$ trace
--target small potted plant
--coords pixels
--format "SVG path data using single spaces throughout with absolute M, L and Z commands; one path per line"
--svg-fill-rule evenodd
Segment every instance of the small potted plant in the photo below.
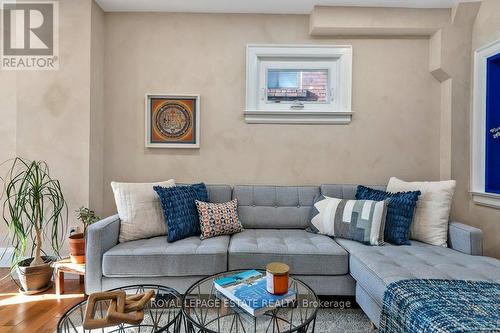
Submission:
M 70 249 L 70 258 L 73 263 L 81 264 L 85 263 L 85 242 L 87 231 L 88 226 L 100 219 L 98 216 L 96 216 L 94 211 L 82 206 L 76 212 L 76 216 L 78 220 L 82 223 L 83 227 L 83 233 L 77 233 L 70 235 L 69 239 Z
M 11 163 L 7 176 L 0 179 L 4 184 L 3 219 L 7 226 L 9 232 L 10 244 L 14 250 L 10 259 L 11 265 L 11 272 L 16 269 L 21 285 L 20 291 L 27 294 L 34 294 L 50 288 L 53 271 L 52 262 L 56 261 L 64 238 L 67 224 L 68 210 L 61 187 L 60 182 L 50 176 L 48 165 L 43 161 L 31 161 L 21 158 L 16 158 L 3 164 Z M 51 251 L 54 256 L 49 256 L 44 250 L 44 239 L 49 241 Z

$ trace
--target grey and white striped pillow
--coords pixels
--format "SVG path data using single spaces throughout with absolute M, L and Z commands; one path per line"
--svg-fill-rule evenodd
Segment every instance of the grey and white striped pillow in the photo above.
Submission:
M 311 213 L 311 218 L 308 231 L 336 237 L 354 240 L 369 245 L 374 245 L 378 246 L 384 244 L 384 231 L 388 201 L 356 200 L 347 200 L 329 197 L 321 195 L 314 202 Z

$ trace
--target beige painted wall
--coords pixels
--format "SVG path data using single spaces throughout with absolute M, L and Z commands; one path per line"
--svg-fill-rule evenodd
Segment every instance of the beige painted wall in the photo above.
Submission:
M 500 258 L 500 210 L 477 205 L 469 199 L 463 203 L 469 208 L 468 217 L 469 224 L 479 227 L 483 230 L 485 238 L 485 254 Z M 473 28 L 472 39 L 472 51 L 494 41 L 500 39 L 500 1 L 496 0 L 483 0 L 482 4 Z M 469 139 L 467 133 L 465 135 L 467 141 L 464 147 L 464 154 L 469 157 Z M 469 182 L 468 176 L 464 181 Z
M 90 59 L 91 63 L 90 70 L 90 146 L 89 165 L 89 207 L 94 210 L 98 216 L 102 214 L 103 204 L 103 190 L 104 150 L 104 57 L 104 13 L 100 7 L 92 0 L 91 17 L 91 40 Z
M 105 71 L 104 210 L 108 215 L 116 210 L 109 185 L 109 181 L 150 181 L 171 178 L 184 182 L 203 181 L 210 183 L 312 184 L 329 183 L 386 183 L 390 176 L 398 176 L 408 180 L 439 179 L 439 155 L 440 85 L 428 72 L 428 39 L 313 39 L 309 36 L 307 15 L 234 15 L 212 14 L 124 13 L 105 13 Z M 346 126 L 302 125 L 264 125 L 246 124 L 243 119 L 245 76 L 245 47 L 247 43 L 353 44 L 353 109 L 356 113 L 352 123 Z M 163 93 L 201 93 L 201 146 L 200 150 L 144 149 L 144 96 L 146 92 Z
M 72 211 L 81 205 L 89 205 L 103 216 L 116 212 L 109 181 L 149 181 L 173 178 L 183 182 L 289 184 L 350 183 L 385 184 L 391 175 L 410 180 L 435 180 L 447 176 L 442 172 L 448 170 L 459 183 L 452 216 L 485 230 L 485 254 L 500 257 L 499 230 L 500 211 L 472 204 L 468 195 L 469 150 L 468 121 L 470 52 L 443 54 L 444 70 L 452 74 L 453 80 L 443 86 L 429 74 L 429 39 L 379 37 L 343 39 L 311 38 L 309 34 L 309 15 L 172 14 L 164 13 L 105 13 L 90 0 L 60 1 L 60 70 L 53 72 L 0 72 L 0 156 L 2 160 L 14 155 L 47 160 L 55 177 L 61 179 L 70 209 L 70 224 L 76 224 Z M 352 44 L 354 49 L 353 86 L 353 109 L 356 113 L 351 125 L 249 125 L 243 121 L 245 78 L 245 46 L 250 43 Z M 146 92 L 163 93 L 199 93 L 202 97 L 201 148 L 197 150 L 144 149 L 144 96 Z M 496 0 L 484 0 L 472 34 L 472 49 L 500 37 L 499 23 L 500 3 Z M 463 51 L 471 48 L 467 35 L 462 42 L 460 28 L 443 36 L 443 41 Z M 442 114 L 441 108 L 450 110 L 451 114 Z
M 394 9 L 380 8 L 376 10 L 367 8 L 351 7 L 316 7 L 311 16 L 311 33 L 327 35 L 345 34 L 349 35 L 370 34 L 379 34 L 378 38 L 393 38 L 408 33 L 429 35 L 429 70 L 440 83 L 441 96 L 440 115 L 440 154 L 440 179 L 456 179 L 457 183 L 452 210 L 451 218 L 480 227 L 484 230 L 485 237 L 484 248 L 487 255 L 500 257 L 498 234 L 498 211 L 474 205 L 470 200 L 469 187 L 469 141 L 469 123 L 471 80 L 471 52 L 473 41 L 473 27 L 481 2 L 461 1 L 451 10 Z M 492 35 L 498 36 L 500 26 L 498 18 L 500 2 L 486 1 L 475 27 L 474 39 L 481 38 L 491 39 Z
M 90 62 L 90 17 L 91 1 L 87 0 L 59 1 L 59 50 L 60 68 L 55 71 L 20 71 L 7 73 L 0 71 L 1 102 L 0 109 L 1 124 L 0 129 L 0 142 L 8 141 L 8 150 L 4 151 L 2 146 L 1 158 L 19 156 L 31 159 L 45 160 L 49 165 L 52 177 L 60 180 L 69 207 L 69 225 L 77 225 L 73 211 L 81 205 L 89 205 L 89 174 Z M 3 108 L 6 96 L 8 108 Z M 0 229 L 2 236 L 6 230 Z M 9 88 L 4 93 L 3 87 Z M 65 247 L 62 253 L 67 253 Z M 5 246 L 3 242 L 0 247 Z
M 311 35 L 316 36 L 324 35 L 329 36 L 337 35 L 358 36 L 426 36 L 435 32 L 436 29 L 441 27 L 449 18 L 451 10 L 446 8 L 441 9 L 405 8 L 369 7 L 315 6 L 311 14 L 310 27 Z
M 16 87 L 16 72 L 12 71 L 0 71 L 0 139 L 0 163 L 15 156 L 16 146 L 16 122 L 17 118 L 16 111 L 16 105 L 17 101 L 16 96 L 17 92 Z
M 0 163 L 1 163 L 16 156 L 16 123 L 17 119 L 16 108 L 17 99 L 16 96 L 17 92 L 16 85 L 16 73 L 12 71 L 4 71 L 0 70 Z M 0 249 L 6 245 L 4 245 L 8 230 L 1 215 L 3 212 L 0 205 Z M 0 176 L 4 176 L 7 171 L 8 164 L 0 165 Z M 3 188 L 0 186 L 0 199 L 2 203 L 4 200 Z M 7 261 L 0 259 L 2 263 Z

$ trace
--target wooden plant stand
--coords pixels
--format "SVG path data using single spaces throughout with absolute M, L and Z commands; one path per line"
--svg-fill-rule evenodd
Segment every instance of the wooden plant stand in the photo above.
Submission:
M 84 283 L 85 268 L 85 264 L 75 264 L 71 262 L 70 258 L 66 258 L 61 260 L 54 263 L 54 269 L 56 278 L 55 280 L 56 290 L 56 294 L 59 295 L 64 294 L 64 280 L 65 282 L 64 275 L 66 273 L 79 275 L 79 279 L 80 283 Z

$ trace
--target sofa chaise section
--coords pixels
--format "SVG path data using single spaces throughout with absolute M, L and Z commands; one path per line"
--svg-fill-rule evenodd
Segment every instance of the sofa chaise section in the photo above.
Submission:
M 378 328 L 385 289 L 389 283 L 404 279 L 423 278 L 480 280 L 500 282 L 500 261 L 495 259 L 482 256 L 482 230 L 457 222 L 449 222 L 448 247 L 440 247 L 413 241 L 411 246 L 396 246 L 387 243 L 383 246 L 377 247 L 364 245 L 355 241 L 340 239 L 335 239 L 349 254 L 349 270 L 351 275 L 356 281 L 356 301 L 371 320 Z M 345 185 L 329 184 L 320 186 L 321 194 L 328 196 L 349 199 L 355 199 L 357 185 Z M 369 186 L 376 189 L 385 190 L 386 186 Z
M 473 280 L 488 281 L 500 283 L 500 261 L 493 258 L 469 255 L 450 248 L 434 246 L 412 240 L 412 246 L 396 246 L 389 244 L 378 247 L 367 246 L 350 240 L 337 239 L 337 242 L 349 252 L 350 257 L 349 261 L 350 273 L 356 281 L 356 299 L 358 303 L 374 323 L 378 326 L 385 290 L 390 283 L 405 279 L 432 279 Z M 478 231 L 469 230 L 474 234 Z M 472 238 L 478 235 L 471 235 Z

